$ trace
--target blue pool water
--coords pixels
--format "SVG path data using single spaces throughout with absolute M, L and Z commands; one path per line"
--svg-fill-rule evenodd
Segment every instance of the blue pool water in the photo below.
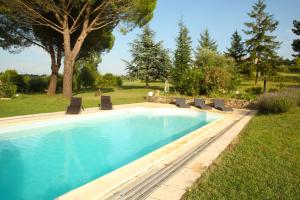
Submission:
M 175 114 L 170 115 L 168 110 L 142 109 L 133 110 L 129 111 L 123 111 L 107 117 L 99 116 L 91 117 L 87 119 L 76 119 L 66 122 L 59 122 L 47 123 L 44 127 L 32 126 L 23 130 L 19 128 L 17 131 L 0 132 L 0 199 L 7 200 L 31 200 L 52 199 L 120 167 L 167 144 L 216 119 L 214 116 L 208 116 L 204 113 L 188 111 L 176 111 Z

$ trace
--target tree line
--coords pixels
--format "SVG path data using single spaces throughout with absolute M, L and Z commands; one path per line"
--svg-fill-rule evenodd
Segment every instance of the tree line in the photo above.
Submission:
M 250 20 L 244 24 L 243 32 L 249 37 L 244 41 L 239 33 L 236 30 L 231 37 L 231 46 L 223 53 L 218 52 L 218 46 L 216 41 L 212 39 L 207 29 L 201 34 L 196 49 L 192 50 L 192 40 L 189 35 L 189 31 L 182 21 L 179 22 L 179 32 L 176 38 L 176 47 L 170 56 L 171 51 L 163 47 L 163 41 L 155 42 L 153 30 L 146 26 L 143 31 L 134 42 L 130 44 L 131 49 L 132 61 L 125 61 L 127 66 L 128 75 L 145 81 L 147 87 L 149 81 L 158 80 L 170 80 L 173 84 L 175 90 L 180 93 L 192 95 L 205 94 L 227 90 L 233 90 L 240 82 L 240 74 L 246 74 L 250 75 L 255 74 L 255 85 L 260 76 L 264 77 L 266 83 L 267 76 L 273 73 L 277 70 L 278 66 L 285 64 L 290 65 L 294 62 L 282 58 L 276 53 L 281 44 L 274 33 L 277 28 L 279 23 L 272 14 L 267 13 L 266 9 L 266 5 L 263 0 L 259 0 L 253 5 L 252 9 L 248 14 Z M 291 46 L 297 54 L 295 60 L 299 59 L 300 47 L 299 49 L 300 40 L 296 39 Z M 295 20 L 293 31 L 296 35 L 300 35 L 300 22 Z
M 66 0 L 62 1 L 58 0 L 0 0 L 0 47 L 8 50 L 15 51 L 33 45 L 38 46 L 48 52 L 51 59 L 51 68 L 52 72 L 48 90 L 49 95 L 55 94 L 59 69 L 60 69 L 63 59 L 63 94 L 66 98 L 72 96 L 74 68 L 76 61 L 88 57 L 95 52 L 99 54 L 112 48 L 114 39 L 112 32 L 118 25 L 124 34 L 136 27 L 141 27 L 151 20 L 156 4 L 156 0 L 103 0 L 99 1 Z
M 52 75 L 48 75 L 20 74 L 15 70 L 7 70 L 1 73 L 0 74 L 0 97 L 14 97 L 18 93 L 42 93 L 47 91 L 48 87 L 51 82 Z M 82 64 L 76 63 L 75 70 L 72 82 L 74 92 L 79 92 L 83 89 L 88 89 L 114 87 L 122 86 L 122 81 L 121 77 L 108 73 L 101 75 L 97 70 L 97 63 L 90 60 L 86 60 L 83 65 L 82 62 L 84 61 L 79 62 Z M 61 93 L 63 86 L 63 76 L 60 74 L 58 74 L 56 84 L 57 85 L 56 90 Z
M 72 96 L 73 87 L 77 87 L 74 83 L 74 79 L 78 79 L 78 68 L 87 72 L 92 70 L 83 67 L 82 63 L 85 62 L 96 54 L 100 57 L 102 52 L 107 52 L 113 47 L 114 39 L 113 31 L 118 27 L 124 34 L 136 27 L 143 27 L 152 19 L 154 10 L 156 6 L 156 0 L 108 0 L 94 1 L 66 0 L 62 1 L 54 0 L 0 0 L 0 48 L 16 53 L 29 46 L 34 45 L 39 47 L 48 52 L 51 63 L 51 74 L 48 89 L 49 96 L 55 94 L 59 76 L 58 71 L 63 65 L 63 96 L 68 97 Z M 280 45 L 273 33 L 278 25 L 278 21 L 265 11 L 266 5 L 263 0 L 258 0 L 249 14 L 251 21 L 245 23 L 244 31 L 250 38 L 243 42 L 237 31 L 232 37 L 232 44 L 225 54 L 217 51 L 217 43 L 211 39 L 207 30 L 201 35 L 198 47 L 194 51 L 191 46 L 191 39 L 188 34 L 188 28 L 180 21 L 179 26 L 179 34 L 176 40 L 176 48 L 171 59 L 169 50 L 163 47 L 163 43 L 154 41 L 154 32 L 147 26 L 143 34 L 131 44 L 132 61 L 126 61 L 130 75 L 145 80 L 147 86 L 152 79 L 170 79 L 173 83 L 175 89 L 181 93 L 188 91 L 187 93 L 201 93 L 221 89 L 230 89 L 236 84 L 239 72 L 255 72 L 256 82 L 259 76 L 265 76 L 272 70 L 279 60 L 276 51 Z M 293 42 L 293 48 L 299 58 L 299 38 Z M 294 21 L 293 32 L 299 37 L 299 21 Z

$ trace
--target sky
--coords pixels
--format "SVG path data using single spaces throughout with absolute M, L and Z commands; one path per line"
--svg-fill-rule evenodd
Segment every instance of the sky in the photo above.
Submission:
M 244 23 L 250 20 L 247 14 L 252 9 L 252 5 L 258 0 L 163 0 L 157 0 L 157 6 L 154 12 L 154 16 L 149 25 L 156 33 L 155 37 L 156 41 L 163 41 L 164 47 L 168 48 L 172 52 L 176 47 L 175 39 L 178 34 L 178 23 L 181 17 L 189 30 L 190 36 L 193 41 L 193 49 L 197 46 L 200 35 L 205 29 L 208 29 L 213 39 L 217 41 L 219 51 L 223 53 L 230 44 L 230 40 L 232 33 L 236 30 L 242 35 L 243 39 L 247 38 L 241 30 L 245 29 Z M 267 12 L 273 14 L 275 19 L 279 21 L 279 26 L 274 34 L 278 36 L 278 40 L 282 42 L 281 48 L 278 50 L 278 54 L 286 58 L 292 58 L 293 50 L 292 52 L 291 43 L 297 37 L 291 31 L 293 19 L 300 20 L 300 0 L 266 0 L 267 8 Z M 15 69 L 20 73 L 45 74 L 50 74 L 50 58 L 48 54 L 38 47 L 30 47 L 17 54 L 11 54 L 0 49 L 0 72 L 9 69 Z M 123 60 L 130 60 L 129 45 L 137 36 L 137 34 L 141 33 L 141 29 L 137 28 L 125 35 L 121 34 L 118 29 L 115 29 L 114 34 L 116 38 L 113 49 L 109 52 L 102 55 L 102 61 L 97 68 L 100 73 L 112 73 L 118 75 L 126 74 L 125 65 Z

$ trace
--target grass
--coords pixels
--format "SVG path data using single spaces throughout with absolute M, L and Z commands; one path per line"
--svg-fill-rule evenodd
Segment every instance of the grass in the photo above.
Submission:
M 0 117 L 5 117 L 40 113 L 61 111 L 65 110 L 69 102 L 67 99 L 63 98 L 60 94 L 53 96 L 48 96 L 45 94 L 25 94 L 17 98 L 10 100 L 0 100 Z M 128 82 L 124 82 L 123 86 L 118 88 L 106 88 L 101 90 L 103 94 L 112 96 L 112 100 L 114 105 L 123 104 L 135 103 L 144 101 L 144 96 L 146 96 L 147 92 L 157 90 L 163 90 L 164 83 L 160 82 L 156 82 L 150 83 L 151 88 L 147 89 L 145 88 L 145 84 L 139 81 L 135 81 L 131 82 L 127 81 Z M 83 97 L 83 103 L 86 108 L 97 107 L 99 103 L 99 97 L 95 96 L 95 90 L 91 90 L 87 91 L 84 91 L 76 95 L 77 96 Z M 299 84 L 295 83 L 286 82 L 282 83 L 274 82 L 269 81 L 268 84 L 268 89 L 273 88 L 277 88 L 289 86 L 299 86 Z M 254 80 L 244 80 L 237 90 L 239 90 L 241 94 L 246 94 L 245 90 L 248 88 L 254 87 Z M 263 86 L 263 82 L 259 80 L 258 86 Z
M 274 82 L 268 81 L 267 84 L 267 90 L 277 88 L 275 89 L 279 89 L 283 87 L 299 87 L 299 84 L 291 82 Z M 259 87 L 263 88 L 263 81 L 258 81 L 257 85 L 255 85 L 253 80 L 243 80 L 241 84 L 238 89 L 241 93 L 245 93 L 246 90 L 252 87 Z
M 296 77 L 300 77 L 300 74 L 298 73 L 289 73 L 279 72 L 278 75 L 283 76 L 289 76 Z
M 284 114 L 272 115 L 259 115 L 254 117 L 230 147 L 226 150 L 191 188 L 186 193 L 182 198 L 183 200 L 200 199 L 300 199 L 300 111 L 300 107 L 294 110 Z
M 49 112 L 64 111 L 69 103 L 69 100 L 63 98 L 61 94 L 58 94 L 54 96 L 48 96 L 45 94 L 23 94 L 25 95 L 20 95 L 20 97 L 9 100 L 0 100 L 0 117 L 5 117 L 32 114 Z M 101 90 L 102 94 L 108 95 L 112 96 L 112 101 L 114 105 L 142 102 L 144 101 L 144 96 L 146 96 L 147 92 L 152 91 L 157 89 L 161 89 L 162 83 L 150 83 L 150 88 L 146 89 L 143 83 L 135 81 L 137 82 L 125 82 L 123 86 L 119 88 L 106 88 Z M 91 91 L 85 91 L 75 95 L 83 98 L 83 104 L 85 108 L 97 107 L 100 102 L 100 97 L 95 95 L 95 90 Z

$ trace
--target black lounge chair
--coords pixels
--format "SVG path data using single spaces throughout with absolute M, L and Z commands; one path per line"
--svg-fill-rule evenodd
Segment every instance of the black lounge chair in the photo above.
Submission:
M 194 99 L 195 107 L 203 109 L 210 110 L 212 109 L 212 107 L 205 104 L 205 100 L 204 99 L 200 99 L 196 98 Z
M 181 108 L 190 108 L 190 105 L 186 104 L 185 99 L 183 98 L 176 98 L 176 106 L 177 106 Z
M 224 100 L 223 99 L 215 99 L 214 102 L 214 106 L 217 110 L 218 109 L 222 111 L 233 111 L 233 109 L 228 107 L 225 107 L 224 102 Z
M 84 111 L 84 107 L 82 105 L 82 98 L 80 97 L 72 97 L 71 100 L 70 104 L 67 108 L 66 114 L 79 114 L 81 110 L 81 107 Z
M 111 100 L 111 96 L 101 96 L 101 104 L 99 104 L 99 106 L 101 109 L 102 110 L 111 110 L 113 109 Z

